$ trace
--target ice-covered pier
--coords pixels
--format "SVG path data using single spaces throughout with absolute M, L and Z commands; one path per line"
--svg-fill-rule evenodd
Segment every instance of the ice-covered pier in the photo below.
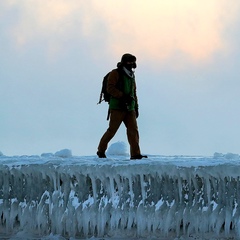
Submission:
M 20 231 L 31 233 L 35 236 L 60 235 L 64 237 L 86 238 L 95 237 L 122 237 L 126 238 L 141 237 L 167 237 L 173 239 L 178 237 L 195 235 L 204 237 L 210 234 L 215 237 L 231 237 L 240 238 L 240 161 L 239 156 L 233 155 L 224 156 L 216 153 L 214 157 L 158 156 L 150 156 L 148 160 L 130 161 L 128 157 L 111 157 L 101 160 L 93 156 L 64 158 L 56 156 L 30 156 L 12 157 L 0 156 L 0 231 L 2 235 L 10 236 Z

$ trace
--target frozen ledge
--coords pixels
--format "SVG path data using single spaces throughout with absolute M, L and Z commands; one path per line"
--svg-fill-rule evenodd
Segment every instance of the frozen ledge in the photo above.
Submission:
M 25 231 L 40 236 L 51 234 L 56 234 L 66 237 L 129 237 L 159 237 L 168 236 L 168 239 L 195 234 L 205 237 L 209 234 L 216 237 L 240 237 L 240 184 L 239 179 L 240 167 L 239 160 L 227 158 L 175 156 L 171 157 L 161 156 L 151 156 L 147 160 L 131 161 L 124 157 L 113 157 L 101 160 L 93 156 L 62 158 L 53 156 L 38 157 L 34 156 L 8 157 L 0 156 L 0 233 L 10 235 L 19 231 Z

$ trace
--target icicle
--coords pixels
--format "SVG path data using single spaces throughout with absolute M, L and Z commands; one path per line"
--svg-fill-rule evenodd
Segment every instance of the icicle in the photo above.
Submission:
M 0 165 L 0 229 L 2 233 L 10 234 L 21 229 L 31 233 L 36 233 L 40 236 L 51 234 L 57 234 L 72 237 L 79 237 L 83 238 L 113 236 L 117 233 L 121 233 L 130 237 L 157 237 L 168 236 L 170 232 L 177 237 L 184 235 L 197 234 L 203 237 L 205 233 L 212 232 L 218 237 L 222 233 L 226 236 L 232 235 L 240 238 L 240 181 L 237 170 L 227 166 L 201 167 L 196 168 L 182 167 L 177 167 L 173 165 L 167 165 L 157 162 L 153 165 L 143 162 L 131 164 L 125 162 L 115 165 L 110 163 L 73 165 L 65 165 L 53 166 L 52 164 L 24 165 L 20 167 L 11 167 Z

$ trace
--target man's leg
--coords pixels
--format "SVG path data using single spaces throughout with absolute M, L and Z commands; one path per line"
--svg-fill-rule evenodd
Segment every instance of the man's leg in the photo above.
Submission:
M 127 135 L 130 146 L 130 153 L 131 157 L 136 156 L 140 156 L 141 154 L 139 144 L 139 135 L 137 123 L 136 118 L 135 111 L 132 111 L 128 112 L 123 120 L 127 130 Z
M 98 157 L 100 154 L 104 154 L 103 156 L 105 155 L 105 151 L 106 151 L 109 141 L 113 138 L 122 122 L 126 113 L 126 112 L 118 110 L 111 110 L 110 114 L 109 127 L 102 137 L 99 144 L 98 149 Z

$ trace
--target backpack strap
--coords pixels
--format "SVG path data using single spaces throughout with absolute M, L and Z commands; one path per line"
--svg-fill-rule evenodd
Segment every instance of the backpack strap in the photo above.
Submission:
M 106 120 L 108 121 L 110 117 L 110 108 L 108 108 L 107 119 Z

